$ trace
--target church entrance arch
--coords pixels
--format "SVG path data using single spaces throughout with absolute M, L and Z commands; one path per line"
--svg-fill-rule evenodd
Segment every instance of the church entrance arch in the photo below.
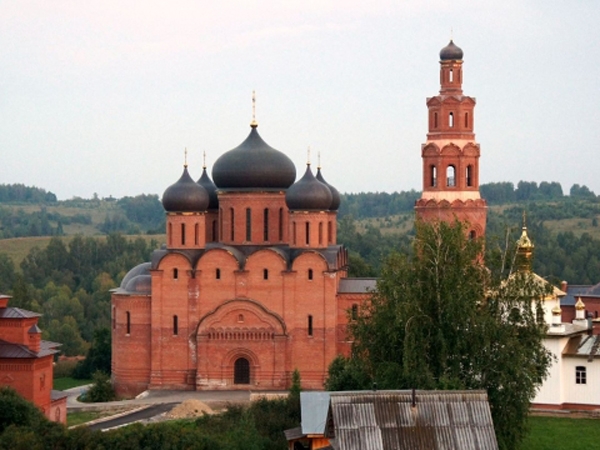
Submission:
M 248 359 L 241 357 L 236 360 L 234 364 L 234 384 L 250 384 L 250 364 Z

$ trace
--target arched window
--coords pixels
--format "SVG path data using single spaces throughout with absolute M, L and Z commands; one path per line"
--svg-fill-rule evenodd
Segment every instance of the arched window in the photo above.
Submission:
M 230 208 L 230 219 L 231 233 L 230 231 L 231 237 L 231 241 L 232 241 L 236 240 L 234 239 L 235 233 L 234 235 L 235 223 L 235 218 L 234 209 L 232 208 Z
M 283 241 L 283 208 L 280 208 L 279 211 L 279 241 Z
M 455 171 L 455 167 L 453 165 L 449 165 L 447 168 L 446 175 L 446 183 L 448 187 L 455 187 L 456 185 Z
M 469 114 L 467 111 L 465 114 L 465 125 L 464 123 L 465 128 L 469 129 Z
M 234 384 L 250 384 L 250 366 L 249 361 L 245 358 L 238 358 L 234 364 Z
M 308 278 L 309 280 L 313 280 L 313 269 L 308 269 Z
M 238 317 L 238 323 L 243 323 L 244 321 L 244 316 L 243 314 L 239 314 Z
M 220 208 L 219 219 L 219 236 L 223 236 L 223 210 L 224 209 Z
M 449 115 L 449 127 L 452 128 L 454 127 L 454 116 L 453 112 L 450 112 Z
M 468 165 L 466 169 L 466 185 L 467 187 L 471 187 L 473 186 L 472 173 L 472 166 L 470 165 Z
M 430 186 L 432 187 L 436 187 L 437 185 L 437 169 L 435 165 L 431 165 L 430 168 Z
M 199 224 L 195 224 L 194 231 L 194 242 L 196 246 L 199 245 Z
M 305 224 L 305 237 L 306 245 L 309 245 L 310 241 L 310 224 L 311 223 L 307 222 Z
M 264 240 L 265 242 L 269 241 L 269 211 L 266 207 L 264 210 Z
M 353 304 L 351 310 L 351 316 L 352 320 L 357 320 L 358 316 L 358 306 L 357 304 Z
M 268 280 L 269 276 L 269 274 L 268 269 L 263 269 L 263 278 L 264 280 Z
M 182 223 L 181 226 L 181 245 L 185 245 L 186 242 L 185 237 L 185 233 L 186 229 L 185 227 L 185 223 Z
M 175 268 L 173 270 L 173 279 L 178 279 L 178 270 L 179 269 Z
M 215 272 L 215 277 L 217 280 L 221 279 L 221 273 L 220 268 L 217 268 Z
M 438 124 L 438 114 L 436 111 L 434 114 L 434 128 L 436 128 L 437 130 Z
M 211 236 L 211 240 L 212 242 L 216 242 L 217 240 L 217 221 L 215 220 L 212 221 Z
M 168 238 L 169 246 L 171 246 L 173 242 L 172 235 L 173 234 L 172 223 L 169 223 L 168 226 Z
M 449 81 L 452 82 L 453 82 L 453 69 L 450 69 L 449 72 Z
M 116 309 L 114 306 L 112 309 L 112 327 L 114 331 L 116 328 Z
M 319 221 L 318 234 L 319 245 L 322 245 L 323 241 L 323 223 Z
M 327 225 L 327 227 L 328 243 L 331 244 L 333 243 L 332 226 L 332 222 L 330 220 Z
M 308 336 L 313 336 L 313 316 L 309 314 L 308 319 L 307 330 Z
M 584 366 L 576 366 L 576 373 L 575 371 L 576 379 L 576 384 L 587 384 L 587 378 L 586 367 Z
M 296 245 L 297 243 L 297 233 L 296 235 L 297 229 L 296 222 L 293 222 L 293 245 Z
M 472 229 L 469 233 L 469 238 L 470 240 L 474 240 L 476 237 L 476 232 L 473 230 Z
M 173 317 L 173 335 L 177 336 L 178 334 L 178 317 L 179 316 L 175 315 Z
M 129 335 L 130 335 L 131 331 L 131 315 L 129 311 L 127 311 L 126 314 L 126 334 Z
M 251 208 L 246 208 L 246 241 L 251 241 L 252 239 L 252 224 L 251 220 L 252 218 Z

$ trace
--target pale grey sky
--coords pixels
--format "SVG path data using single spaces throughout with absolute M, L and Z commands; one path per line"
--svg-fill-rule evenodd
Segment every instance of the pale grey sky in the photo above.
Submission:
M 206 150 L 208 170 L 220 155 L 241 143 L 250 131 L 252 89 L 257 91 L 257 117 L 260 135 L 272 146 L 284 152 L 296 162 L 298 175 L 303 175 L 307 146 L 312 146 L 313 164 L 319 151 L 325 178 L 343 192 L 421 189 L 420 145 L 425 141 L 427 112 L 424 99 L 439 93 L 439 50 L 448 43 L 451 28 L 455 43 L 464 50 L 464 94 L 476 97 L 475 132 L 481 147 L 481 181 L 560 181 L 566 193 L 573 183 L 584 184 L 600 194 L 600 158 L 595 148 L 600 137 L 600 1 L 519 0 L 477 1 L 455 0 L 359 1 L 353 0 L 173 1 L 0 0 L 0 183 L 23 183 L 53 191 L 61 198 L 161 193 L 181 175 L 185 146 L 192 177 L 201 175 L 202 152 Z

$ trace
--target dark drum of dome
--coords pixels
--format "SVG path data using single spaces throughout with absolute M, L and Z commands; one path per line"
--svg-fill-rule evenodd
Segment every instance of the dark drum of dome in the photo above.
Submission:
M 209 197 L 209 201 L 208 210 L 217 210 L 219 205 L 218 198 L 216 191 L 217 191 L 217 187 L 210 178 L 207 173 L 206 168 L 203 168 L 203 172 L 201 177 L 197 183 L 203 187 L 207 192 Z
M 459 47 L 455 45 L 452 39 L 449 44 L 440 51 L 440 58 L 442 61 L 447 60 L 463 60 L 463 51 Z
M 163 195 L 162 201 L 164 209 L 169 212 L 195 212 L 206 211 L 209 204 L 209 195 L 206 190 L 192 179 L 188 172 L 187 167 L 185 167 L 181 177 L 177 182 L 166 189 Z
M 237 147 L 223 154 L 214 164 L 212 174 L 213 181 L 219 189 L 246 189 L 250 188 L 277 189 L 286 189 L 293 184 L 296 177 L 296 169 L 291 159 L 281 152 L 269 146 L 258 134 L 256 127 L 253 127 L 248 137 Z
M 287 190 L 286 195 L 286 204 L 290 210 L 318 210 L 320 211 L 329 210 L 332 203 L 332 195 L 329 187 L 316 179 L 312 173 L 309 164 L 304 176 Z
M 320 168 L 317 171 L 316 179 L 327 186 L 330 190 L 332 195 L 332 203 L 328 210 L 334 211 L 338 210 L 341 203 L 341 198 L 338 190 L 333 186 L 326 182 L 322 175 Z

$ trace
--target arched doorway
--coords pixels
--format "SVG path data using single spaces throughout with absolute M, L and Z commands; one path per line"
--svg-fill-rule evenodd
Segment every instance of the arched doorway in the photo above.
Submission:
M 237 359 L 234 364 L 234 384 L 250 384 L 250 365 L 247 359 L 242 357 Z

